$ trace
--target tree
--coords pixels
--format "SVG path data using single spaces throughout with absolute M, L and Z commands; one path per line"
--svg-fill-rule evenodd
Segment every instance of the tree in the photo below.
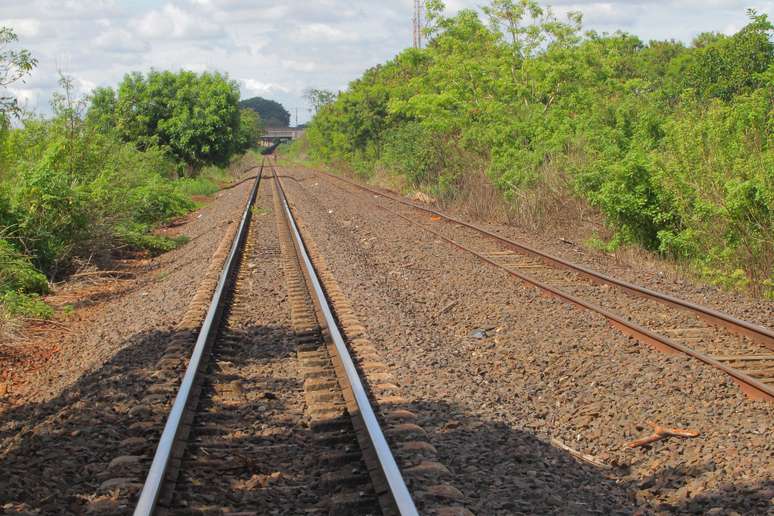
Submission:
M 314 113 L 318 112 L 321 108 L 335 101 L 337 97 L 336 93 L 329 90 L 312 88 L 308 88 L 304 93 L 304 98 L 308 101 L 311 106 L 311 111 Z
M 239 102 L 239 107 L 253 110 L 258 114 L 267 127 L 289 127 L 291 115 L 280 103 L 259 97 L 254 97 Z
M 18 115 L 20 110 L 16 98 L 4 93 L 5 88 L 16 81 L 21 80 L 30 73 L 37 64 L 37 59 L 33 58 L 28 50 L 16 50 L 8 48 L 10 44 L 16 42 L 18 38 L 13 29 L 6 27 L 0 27 L 0 117 L 6 119 L 10 115 Z
M 87 122 L 104 134 L 115 130 L 115 116 L 117 100 L 116 93 L 112 88 L 106 87 L 98 87 L 90 94 L 90 106 L 87 115 Z
M 221 165 L 226 164 L 238 146 L 237 142 L 240 125 L 240 115 L 238 106 L 239 92 L 237 84 L 219 73 L 169 72 L 152 71 L 146 76 L 137 72 L 126 75 L 114 99 L 107 90 L 98 90 L 94 93 L 88 118 L 104 125 L 111 119 L 111 111 L 117 133 L 124 141 L 134 142 L 141 151 L 158 145 L 174 158 L 187 164 L 193 173 L 203 166 L 212 164 Z
M 763 84 L 761 76 L 774 62 L 774 44 L 772 40 L 774 27 L 765 14 L 759 14 L 751 9 L 747 11 L 750 23 L 731 37 L 708 34 L 701 35 L 694 43 L 697 47 L 694 51 L 683 55 L 673 66 L 672 75 L 686 87 L 694 88 L 697 93 L 703 96 L 720 98 L 726 101 L 730 100 L 736 95 L 752 91 Z

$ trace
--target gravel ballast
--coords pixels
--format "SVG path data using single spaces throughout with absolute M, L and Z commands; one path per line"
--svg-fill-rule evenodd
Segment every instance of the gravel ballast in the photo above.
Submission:
M 372 337 L 375 345 L 386 355 L 443 460 L 455 475 L 455 485 L 468 496 L 468 506 L 479 514 L 623 512 L 695 512 L 764 514 L 772 509 L 774 454 L 771 423 L 774 411 L 769 404 L 747 400 L 727 375 L 685 357 L 661 355 L 611 329 L 603 318 L 540 295 L 497 270 L 376 208 L 370 194 L 341 191 L 328 180 L 304 170 L 286 170 L 297 181 L 286 181 L 289 196 Z M 665 426 L 695 429 L 702 434 L 694 439 L 674 438 L 633 450 L 625 447 L 627 441 L 650 435 L 649 420 Z M 550 443 L 552 439 L 607 466 L 597 467 L 577 460 L 571 454 Z

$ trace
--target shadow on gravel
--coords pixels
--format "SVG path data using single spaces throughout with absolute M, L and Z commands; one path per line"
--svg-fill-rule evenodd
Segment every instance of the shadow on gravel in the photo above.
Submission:
M 730 510 L 743 514 L 768 514 L 774 495 L 774 481 L 750 486 L 742 482 L 699 493 L 686 492 L 680 503 L 648 505 L 636 496 L 643 482 L 653 485 L 671 483 L 669 489 L 673 491 L 716 469 L 710 464 L 695 471 L 662 470 L 649 479 L 625 480 L 625 468 L 606 470 L 580 461 L 568 453 L 538 438 L 530 432 L 513 428 L 503 423 L 483 420 L 465 413 L 464 407 L 442 403 L 417 402 L 404 407 L 420 415 L 420 422 L 438 451 L 440 460 L 452 471 L 452 483 L 465 494 L 468 507 L 477 515 L 546 514 L 650 514 L 654 513 L 703 514 L 716 507 L 725 510 L 709 514 L 728 514 Z
M 171 400 L 165 395 L 153 394 L 163 381 L 151 378 L 169 342 L 179 335 L 173 332 L 154 331 L 137 335 L 99 369 L 86 375 L 48 402 L 11 408 L 0 414 L 0 514 L 37 511 L 41 514 L 83 514 L 95 498 L 106 501 L 117 498 L 118 490 L 136 492 L 144 477 Z M 419 402 L 405 407 L 416 412 L 432 443 L 438 448 L 440 459 L 453 473 L 452 483 L 465 493 L 468 507 L 480 516 L 515 514 L 634 514 L 640 506 L 634 495 L 644 484 L 672 490 L 686 487 L 702 473 L 712 473 L 714 464 L 697 471 L 664 470 L 647 479 L 640 479 L 635 483 L 615 479 L 615 474 L 581 462 L 528 432 L 466 414 L 464 408 L 450 404 Z M 774 481 L 756 485 L 732 484 L 713 491 L 687 493 L 683 502 L 644 509 L 645 514 L 658 510 L 670 513 L 703 514 L 716 507 L 742 514 L 767 514 L 774 496 Z M 266 363 L 285 357 L 292 351 L 290 328 L 253 327 L 230 332 L 251 347 L 250 361 Z M 246 456 L 239 472 L 249 479 L 254 472 L 274 472 L 277 464 L 258 463 Z M 292 379 L 267 378 L 278 389 L 301 388 Z M 246 423 L 246 440 L 263 421 L 251 420 Z M 274 398 L 272 409 L 275 414 L 283 409 Z M 129 512 L 129 506 L 118 507 L 119 512 Z
M 728 514 L 737 513 L 741 515 L 770 515 L 774 510 L 774 479 L 756 484 L 737 484 L 724 486 L 717 490 L 701 493 L 683 503 L 675 505 L 664 504 L 658 509 L 670 512 L 688 514 Z
M 177 386 L 177 380 L 171 383 L 171 397 L 169 387 L 163 388 L 164 379 L 152 377 L 167 346 L 178 334 L 174 332 L 154 331 L 135 335 L 127 340 L 123 348 L 97 370 L 84 375 L 60 394 L 47 402 L 7 408 L 0 414 L 0 514 L 37 511 L 42 514 L 83 514 L 91 500 L 116 494 L 118 489 L 136 491 L 145 474 Z M 255 347 L 254 342 L 269 335 L 292 336 L 289 328 L 253 327 L 230 333 L 257 350 L 250 355 L 253 361 L 271 361 L 287 354 L 284 346 Z M 171 378 L 180 379 L 185 366 L 184 362 Z M 103 486 L 104 481 L 120 479 L 112 485 Z

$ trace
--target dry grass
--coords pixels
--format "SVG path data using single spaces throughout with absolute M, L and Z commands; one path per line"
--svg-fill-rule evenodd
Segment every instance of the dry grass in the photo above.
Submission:
M 410 190 L 408 182 L 403 175 L 391 173 L 383 168 L 377 166 L 368 182 L 373 185 L 391 191 L 402 194 L 407 194 Z
M 445 202 L 446 206 L 477 220 L 493 223 L 517 225 L 529 230 L 542 232 L 551 231 L 559 234 L 570 235 L 576 240 L 584 241 L 594 235 L 605 231 L 601 215 L 583 199 L 573 193 L 566 176 L 555 168 L 544 167 L 542 181 L 533 187 L 513 192 L 508 197 L 496 188 L 484 172 L 483 165 L 461 174 L 457 182 L 457 191 L 453 198 Z
M 20 340 L 23 336 L 21 332 L 23 322 L 18 317 L 14 317 L 11 315 L 0 305 L 0 341 L 7 343 L 16 342 Z

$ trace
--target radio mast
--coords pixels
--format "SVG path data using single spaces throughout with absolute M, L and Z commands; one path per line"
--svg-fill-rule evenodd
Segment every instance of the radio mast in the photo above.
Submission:
M 414 3 L 413 31 L 413 44 L 414 48 L 421 48 L 422 44 L 422 35 L 421 31 L 422 19 L 422 10 L 423 4 L 422 0 L 415 0 Z

